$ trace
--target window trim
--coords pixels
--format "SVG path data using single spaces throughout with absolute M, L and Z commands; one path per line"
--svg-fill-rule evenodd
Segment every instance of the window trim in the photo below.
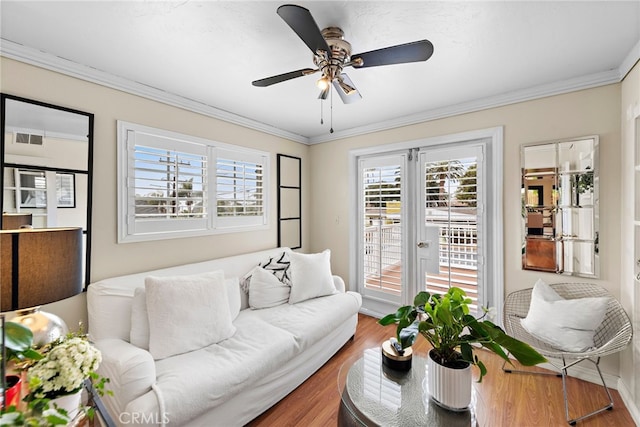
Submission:
M 270 199 L 269 192 L 270 160 L 271 156 L 269 152 L 243 147 L 138 124 L 117 120 L 117 243 L 124 243 L 149 241 L 253 231 L 269 229 Z M 207 172 L 207 216 L 205 220 L 193 225 L 189 228 L 180 230 L 163 230 L 161 225 L 149 231 L 135 233 L 135 226 L 129 226 L 130 221 L 134 221 L 133 217 L 129 212 L 129 169 L 130 151 L 128 145 L 129 132 L 151 135 L 167 140 L 171 144 L 175 143 L 174 149 L 179 150 L 183 144 L 193 144 L 204 146 L 204 150 L 209 166 Z M 217 200 L 216 159 L 219 152 L 233 153 L 238 158 L 262 159 L 263 173 L 263 214 L 260 221 L 249 221 L 244 217 L 236 217 L 237 221 L 219 221 L 217 213 Z

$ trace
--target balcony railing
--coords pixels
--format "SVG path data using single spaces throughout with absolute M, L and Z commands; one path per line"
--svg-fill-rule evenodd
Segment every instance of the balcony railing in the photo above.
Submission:
M 439 274 L 426 274 L 424 281 L 425 289 L 435 292 L 445 293 L 449 286 L 455 286 L 464 289 L 470 298 L 477 301 L 477 279 L 478 257 L 477 224 L 467 221 L 449 226 L 439 225 L 440 244 L 439 249 Z M 400 295 L 402 275 L 401 256 L 402 252 L 401 229 L 400 224 L 383 224 L 370 226 L 365 228 L 365 247 L 364 262 L 365 288 L 374 289 L 396 295 Z

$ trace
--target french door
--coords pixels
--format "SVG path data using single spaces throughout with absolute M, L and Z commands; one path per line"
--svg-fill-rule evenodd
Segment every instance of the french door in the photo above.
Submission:
M 401 150 L 363 155 L 357 158 L 358 247 L 357 272 L 358 289 L 364 298 L 363 310 L 380 313 L 402 304 L 410 303 L 417 292 L 424 289 L 432 293 L 443 293 L 453 286 L 464 289 L 477 306 L 501 305 L 502 285 L 502 269 L 485 265 L 487 254 L 496 259 L 502 260 L 501 223 L 501 199 L 491 195 L 500 192 L 499 175 L 491 169 L 501 170 L 495 157 L 487 156 L 487 151 L 497 150 L 491 144 L 491 138 L 474 140 L 464 140 L 453 143 L 419 146 Z M 492 246 L 489 241 L 499 242 Z
M 482 261 L 484 236 L 483 228 L 484 165 L 482 161 L 482 146 L 475 145 L 466 147 L 422 150 L 419 155 L 419 204 L 416 227 L 418 236 L 417 249 L 418 288 L 433 293 L 446 293 L 450 287 L 462 288 L 474 302 L 473 307 L 478 307 L 477 301 L 483 301 L 483 265 Z

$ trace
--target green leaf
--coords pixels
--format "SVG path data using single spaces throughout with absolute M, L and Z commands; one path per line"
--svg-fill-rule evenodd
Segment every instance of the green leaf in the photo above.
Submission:
M 389 314 L 378 320 L 378 323 L 383 326 L 386 326 L 391 324 L 395 324 L 397 320 L 396 319 L 396 313 L 391 313 L 393 314 Z
M 542 363 L 547 362 L 547 359 L 536 351 L 529 345 L 505 334 L 496 338 L 495 341 L 504 348 L 520 362 L 523 366 L 531 366 Z
M 9 349 L 18 352 L 22 352 L 30 348 L 33 342 L 33 333 L 29 328 L 17 323 L 9 321 L 5 323 L 5 346 Z
M 483 376 L 487 374 L 487 370 L 486 367 L 482 361 L 478 360 L 477 361 L 476 365 L 477 365 L 480 371 L 480 374 L 477 382 L 479 383 L 483 382 L 482 381 Z
M 461 343 L 460 345 L 460 349 L 463 359 L 470 362 L 474 363 L 472 346 L 470 344 L 466 343 Z
M 431 296 L 428 292 L 424 291 L 421 291 L 415 296 L 414 301 L 414 306 L 418 307 L 426 305 L 429 300 Z

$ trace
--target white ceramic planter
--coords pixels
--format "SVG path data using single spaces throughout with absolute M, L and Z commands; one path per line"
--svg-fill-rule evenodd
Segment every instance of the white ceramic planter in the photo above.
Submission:
M 54 407 L 53 404 L 56 404 L 58 407 L 66 410 L 70 419 L 74 419 L 78 413 L 80 408 L 81 398 L 81 391 L 76 392 L 76 393 L 59 397 L 51 400 L 50 407 Z
M 461 369 L 454 369 L 442 366 L 434 361 L 429 353 L 427 360 L 427 392 L 435 403 L 447 409 L 457 411 L 467 410 L 471 402 L 472 384 L 471 366 Z

